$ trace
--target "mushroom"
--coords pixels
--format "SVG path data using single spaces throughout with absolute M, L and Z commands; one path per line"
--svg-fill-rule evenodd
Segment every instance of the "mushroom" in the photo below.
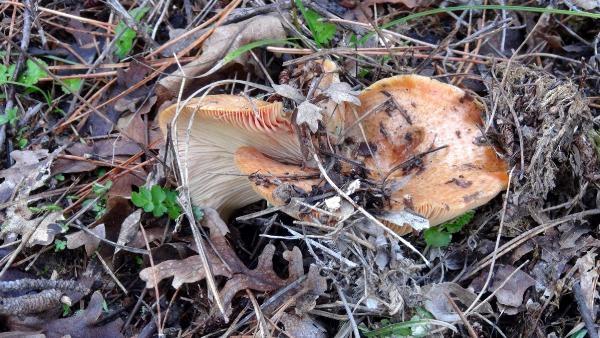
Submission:
M 342 116 L 336 118 L 346 138 L 352 139 L 354 144 L 365 143 L 370 144 L 368 156 L 357 156 L 368 170 L 368 179 L 379 184 L 390 199 L 376 215 L 400 235 L 410 231 L 405 215 L 407 211 L 423 216 L 434 226 L 486 203 L 506 187 L 508 180 L 506 163 L 497 156 L 491 146 L 477 143 L 480 137 L 481 109 L 462 89 L 423 76 L 403 75 L 378 81 L 359 94 L 361 106 L 346 104 L 338 108 Z M 214 95 L 193 100 L 183 108 L 175 122 L 174 142 L 180 157 L 189 170 L 191 197 L 194 203 L 217 208 L 225 217 L 235 209 L 264 198 L 277 206 L 289 201 L 277 189 L 290 180 L 296 190 L 308 192 L 314 186 L 322 183 L 318 178 L 318 172 L 302 166 L 303 161 L 298 138 L 280 103 L 272 103 L 230 95 Z M 159 114 L 159 123 L 164 133 L 176 114 L 176 105 Z
M 257 194 L 246 176 L 241 174 L 236 168 L 235 152 L 242 147 L 251 147 L 270 161 L 263 171 L 265 174 L 274 169 L 271 164 L 277 163 L 281 165 L 301 165 L 302 157 L 298 139 L 294 132 L 289 119 L 284 115 L 281 102 L 269 103 L 264 101 L 231 95 L 211 95 L 200 98 L 194 98 L 177 112 L 177 105 L 173 105 L 159 113 L 158 122 L 164 135 L 167 135 L 168 125 L 173 125 L 173 140 L 181 165 L 188 171 L 190 197 L 195 204 L 216 208 L 225 218 L 236 209 L 262 199 L 261 195 Z M 238 159 L 237 164 L 244 167 L 244 159 Z
M 386 221 L 400 234 L 411 229 L 402 225 L 401 211 L 408 209 L 428 219 L 431 226 L 445 222 L 488 202 L 507 186 L 508 180 L 506 163 L 498 157 L 492 147 L 480 143 L 481 109 L 467 93 L 458 88 L 427 77 L 415 75 L 401 75 L 377 81 L 358 95 L 362 106 L 345 108 L 356 109 L 356 114 L 346 112 L 347 128 L 346 134 L 358 142 L 365 139 L 373 146 L 369 155 L 362 157 L 366 167 L 370 168 L 370 179 L 381 184 L 390 194 L 389 204 L 378 217 Z M 362 131 L 356 126 L 360 123 Z

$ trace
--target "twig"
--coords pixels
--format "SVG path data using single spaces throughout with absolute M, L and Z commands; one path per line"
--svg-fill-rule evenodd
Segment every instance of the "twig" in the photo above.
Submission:
M 466 327 L 470 337 L 473 338 L 478 338 L 478 336 L 469 322 L 465 315 L 460 309 L 453 299 L 452 298 L 448 293 L 445 293 L 445 295 L 453 309 L 458 315 L 465 326 Z
M 125 287 L 116 276 L 112 271 L 108 265 L 104 260 L 100 254 L 95 255 L 101 263 L 104 269 L 115 282 L 120 289 L 122 290 L 125 295 L 129 294 L 128 293 L 127 289 Z
M 596 215 L 600 214 L 600 209 L 590 209 L 592 210 L 587 210 L 560 218 L 540 225 L 523 233 L 501 246 L 491 254 L 482 259 L 477 268 L 468 273 L 458 281 L 463 281 L 472 277 L 483 268 L 490 264 L 492 256 L 496 254 L 496 260 L 533 237 L 553 227 L 555 227 L 566 222 L 573 221 L 588 216 Z
M 340 287 L 334 277 L 331 277 L 332 280 L 339 297 L 342 302 L 343 302 L 345 311 L 346 311 L 348 318 L 352 326 L 353 331 L 356 338 L 360 337 L 360 334 L 358 330 L 358 327 L 351 310 L 346 300 L 346 298 Z
M 163 337 L 163 333 L 161 323 L 161 312 L 160 295 L 158 285 L 159 284 L 155 283 L 154 288 L 157 306 L 157 317 L 156 324 L 158 331 L 159 337 Z M 139 226 L 140 229 L 145 242 L 146 248 L 150 254 L 149 255 L 149 259 L 154 277 L 153 277 L 156 281 L 157 279 L 155 265 L 147 237 L 143 226 Z
M 494 267 L 496 260 L 498 250 L 502 233 L 507 206 L 508 204 L 510 188 L 512 180 L 512 175 L 514 170 L 514 166 L 509 173 L 508 183 L 506 191 L 506 195 L 504 200 L 499 227 L 494 250 L 492 253 L 491 266 L 485 282 L 480 292 L 472 303 L 465 312 L 467 314 L 471 312 L 475 307 L 477 303 L 487 289 L 491 280 L 494 271 Z
M 332 180 L 327 173 L 322 164 L 322 163 L 313 148 L 313 157 L 321 173 L 326 180 L 338 194 L 352 204 L 355 209 L 359 210 L 359 212 L 368 218 L 373 223 L 381 228 L 386 232 L 399 241 L 407 247 L 414 252 L 424 261 L 427 266 L 430 266 L 430 263 L 421 252 L 414 247 L 411 243 L 407 241 L 403 238 L 387 227 L 354 201 L 354 200 L 339 188 Z
M 592 317 L 591 311 L 588 307 L 584 296 L 582 292 L 580 282 L 576 281 L 573 285 L 573 289 L 574 297 L 578 306 L 578 308 L 587 330 L 590 338 L 598 338 L 598 329 Z

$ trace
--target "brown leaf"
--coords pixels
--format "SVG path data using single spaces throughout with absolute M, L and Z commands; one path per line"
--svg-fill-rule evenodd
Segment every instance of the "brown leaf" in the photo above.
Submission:
M 120 318 L 106 324 L 98 326 L 100 316 L 102 315 L 102 309 L 104 300 L 100 292 L 95 291 L 87 307 L 84 311 L 76 313 L 73 317 L 58 319 L 43 324 L 43 331 L 47 337 L 62 337 L 68 335 L 72 338 L 97 337 L 124 337 L 120 332 L 123 322 Z
M 5 179 L 0 185 L 0 204 L 8 201 L 16 192 L 17 187 L 21 190 L 21 197 L 26 197 L 30 191 L 38 188 L 42 186 L 48 177 L 47 169 L 52 161 L 53 155 L 49 156 L 48 151 L 44 149 L 28 151 L 15 150 L 11 153 L 11 157 L 15 162 L 13 166 L 7 169 L 0 171 L 0 177 Z M 23 194 L 24 190 L 28 190 Z
M 509 307 L 516 308 L 522 305 L 524 293 L 527 289 L 535 284 L 535 280 L 526 273 L 521 270 L 519 270 L 508 280 L 504 286 L 497 291 L 495 296 L 499 304 Z M 496 291 L 500 285 L 506 281 L 509 275 L 515 271 L 515 267 L 508 265 L 497 265 L 490 283 L 488 290 L 492 291 Z M 470 286 L 476 292 L 480 292 L 487 278 L 488 271 L 484 271 L 476 278 L 472 282 Z
M 47 245 L 53 242 L 55 236 L 61 232 L 61 228 L 57 223 L 57 221 L 65 219 L 64 218 L 61 212 L 55 212 L 32 219 L 26 219 L 30 217 L 29 211 L 23 212 L 24 208 L 9 208 L 6 214 L 7 220 L 4 224 L 0 233 L 0 237 L 4 237 L 8 234 L 18 234 L 24 236 L 28 236 L 31 231 L 34 231 L 27 243 L 28 248 L 35 245 Z
M 279 277 L 273 269 L 273 256 L 276 248 L 270 244 L 266 246 L 258 259 L 258 264 L 256 268 L 251 270 L 239 259 L 225 238 L 228 230 L 225 224 L 220 218 L 215 210 L 207 208 L 204 211 L 203 225 L 209 227 L 212 246 L 204 242 L 204 247 L 207 252 L 207 258 L 210 264 L 212 273 L 216 276 L 223 276 L 229 278 L 219 293 L 228 315 L 231 310 L 231 302 L 238 292 L 245 289 L 250 289 L 263 292 L 272 292 L 291 283 L 304 275 L 301 251 L 296 247 L 284 253 L 284 257 L 289 263 L 289 277 L 284 279 Z M 178 288 L 184 283 L 191 283 L 201 280 L 206 277 L 200 256 L 196 255 L 182 260 L 170 260 L 142 270 L 139 277 L 145 281 L 147 288 L 155 287 L 161 280 L 173 276 L 173 287 Z M 308 272 L 311 278 L 307 279 L 313 283 L 299 292 L 298 296 L 307 295 L 311 293 L 321 294 L 326 287 L 325 280 L 319 276 L 317 267 Z M 310 304 L 313 300 L 314 294 L 306 299 Z M 213 246 L 218 254 L 212 251 Z
M 143 269 L 140 273 L 140 278 L 146 282 L 146 288 L 154 288 L 161 280 L 168 278 L 173 277 L 172 286 L 177 289 L 185 283 L 192 283 L 202 280 L 206 277 L 204 268 L 201 259 L 199 255 L 194 255 L 182 260 L 169 260 L 148 268 Z M 216 276 L 222 276 L 231 277 L 231 275 L 220 260 L 215 255 L 208 255 L 212 273 Z
M 305 316 L 300 316 L 293 314 L 285 313 L 281 316 L 280 321 L 284 326 L 284 328 L 287 334 L 293 337 L 300 338 L 307 337 L 327 337 L 326 330 L 320 325 L 314 321 L 314 319 L 307 315 Z
M 184 66 L 182 70 L 179 70 L 159 81 L 157 92 L 161 102 L 176 96 L 179 90 L 184 75 L 188 77 L 197 77 L 204 74 L 216 64 L 220 61 L 230 52 L 234 51 L 242 46 L 255 41 L 266 39 L 284 39 L 286 36 L 283 26 L 279 18 L 275 16 L 263 15 L 259 15 L 250 19 L 237 23 L 217 27 L 210 37 L 205 41 L 202 47 L 202 54 L 198 59 Z M 237 58 L 234 62 L 245 64 L 248 57 L 247 53 Z
M 142 209 L 138 209 L 128 216 L 126 217 L 121 226 L 117 242 L 117 244 L 123 245 L 127 245 L 137 234 L 140 223 L 141 213 Z M 120 247 L 115 249 L 115 254 L 120 251 Z
M 95 252 L 99 245 L 101 241 L 100 239 L 82 230 L 66 235 L 67 245 L 67 249 L 74 249 L 85 245 L 85 249 L 87 256 L 91 256 Z M 100 224 L 95 227 L 89 230 L 101 238 L 105 238 L 105 229 L 104 224 Z
M 477 296 L 472 292 L 463 288 L 455 283 L 446 282 L 448 283 L 430 284 L 423 287 L 423 293 L 426 299 L 424 305 L 427 310 L 438 320 L 449 322 L 459 321 L 460 317 L 454 310 L 447 298 L 446 294 L 450 295 L 461 309 L 465 309 L 473 303 Z M 493 313 L 491 306 L 486 303 L 479 308 L 478 313 Z
M 148 228 L 150 229 L 145 229 L 146 237 L 149 243 L 150 243 L 156 239 L 161 238 L 164 234 L 164 229 L 160 228 Z M 141 231 L 138 231 L 134 237 L 129 243 L 129 246 L 136 248 L 145 248 L 145 240 L 143 235 Z

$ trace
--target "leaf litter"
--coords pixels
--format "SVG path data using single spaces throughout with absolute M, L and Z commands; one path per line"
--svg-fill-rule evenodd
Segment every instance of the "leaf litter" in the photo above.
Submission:
M 6 82 L 1 105 L 20 109 L 3 111 L 8 130 L 5 149 L 24 148 L 4 155 L 11 166 L 1 172 L 0 197 L 2 205 L 2 280 L 25 280 L 22 274 L 45 281 L 77 280 L 82 267 L 99 264 L 102 278 L 70 301 L 82 303 L 70 309 L 50 283 L 15 302 L 23 309 L 41 299 L 51 315 L 25 311 L 27 323 L 14 316 L 1 317 L 3 326 L 14 334 L 41 332 L 47 336 L 122 336 L 215 334 L 250 335 L 268 328 L 269 335 L 316 336 L 378 335 L 432 335 L 457 329 L 483 336 L 582 336 L 598 310 L 597 208 L 598 202 L 598 57 L 595 45 L 597 29 L 582 16 L 539 15 L 511 10 L 474 10 L 453 14 L 427 15 L 374 33 L 365 46 L 357 42 L 368 32 L 364 25 L 380 27 L 393 19 L 432 8 L 428 1 L 343 1 L 303 2 L 295 13 L 291 3 L 272 5 L 212 3 L 205 9 L 185 1 L 181 7 L 125 9 L 148 13 L 135 24 L 149 29 L 155 42 L 174 44 L 158 52 L 123 21 L 117 29 L 127 33 L 114 50 L 105 53 L 116 26 L 108 21 L 115 9 L 97 1 L 85 1 L 81 10 L 70 4 L 36 8 L 36 32 L 27 51 L 36 57 L 19 61 L 25 66 L 15 79 L 45 92 L 17 89 L 16 97 Z M 414 231 L 404 236 L 433 263 L 428 266 L 370 221 L 328 184 L 280 192 L 291 202 L 285 207 L 266 207 L 262 201 L 239 210 L 231 220 L 221 220 L 213 210 L 193 208 L 204 227 L 202 243 L 219 291 L 213 295 L 206 286 L 207 274 L 181 211 L 146 213 L 143 209 L 165 204 L 163 197 L 137 201 L 139 187 L 156 185 L 182 195 L 181 178 L 162 162 L 171 163 L 170 139 L 161 140 L 154 118 L 164 100 L 176 98 L 185 74 L 185 94 L 218 80 L 244 80 L 272 86 L 275 95 L 236 85 L 213 90 L 282 101 L 287 112 L 294 112 L 296 127 L 310 136 L 332 182 L 363 208 L 376 211 L 387 191 L 366 178 L 364 165 L 354 159 L 377 152 L 377 144 L 367 139 L 353 143 L 332 133 L 329 113 L 340 106 L 359 103 L 357 94 L 370 83 L 398 72 L 431 75 L 472 92 L 464 100 L 476 100 L 486 108 L 481 144 L 489 142 L 514 168 L 510 191 L 481 208 L 460 228 L 447 223 L 424 234 Z M 15 41 L 25 37 L 12 17 L 27 18 L 26 2 L 8 5 L 3 15 Z M 429 228 L 428 220 L 408 212 L 389 215 L 389 222 Z M 595 1 L 557 2 L 555 8 L 596 10 Z M 17 44 L 6 57 L 5 80 L 16 71 Z M 338 63 L 332 83 L 319 60 L 329 56 Z M 198 48 L 176 60 L 171 57 L 205 36 L 209 38 Z M 216 296 L 227 308 L 228 324 L 215 308 Z M 477 299 L 483 303 L 463 319 L 460 315 Z M 164 78 L 137 87 L 157 70 Z M 20 113 L 30 111 L 26 121 L 10 126 Z M 431 245 L 427 233 L 441 235 L 440 245 Z M 80 93 L 99 113 L 77 99 L 70 90 Z M 54 74 L 65 78 L 62 85 L 48 76 L 45 66 Z M 188 34 L 188 27 L 208 22 L 212 24 Z M 78 210 L 94 199 L 95 205 L 79 215 Z M 284 48 L 277 47 L 292 37 L 298 39 Z M 127 95 L 108 104 L 104 103 L 125 91 Z M 92 189 L 111 180 L 108 190 Z M 452 183 L 463 187 L 470 183 L 459 178 Z M 51 108 L 44 97 L 57 98 Z M 294 59 L 294 53 L 307 54 L 308 58 Z M 407 183 L 393 181 L 392 190 Z M 314 161 L 304 161 L 307 168 L 315 167 Z M 156 66 L 153 62 L 166 62 L 170 67 Z M 566 306 L 574 297 L 578 306 Z M 502 57 L 516 53 L 509 62 Z

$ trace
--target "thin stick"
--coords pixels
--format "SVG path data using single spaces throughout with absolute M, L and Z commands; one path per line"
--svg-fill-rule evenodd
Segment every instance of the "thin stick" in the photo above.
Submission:
M 110 268 L 99 253 L 96 256 L 106 271 L 119 287 L 124 293 L 127 296 L 128 292 L 124 285 L 123 285 Z
M 522 244 L 531 238 L 551 228 L 561 224 L 588 216 L 596 215 L 600 214 L 600 209 L 592 209 L 569 215 L 547 223 L 545 223 L 527 231 L 516 237 L 498 248 L 497 253 L 494 251 L 497 259 L 509 252 L 516 247 Z M 478 267 L 461 278 L 459 281 L 463 281 L 472 277 L 491 262 L 492 254 L 487 256 L 480 262 Z
M 316 153 L 313 150 L 313 158 L 317 164 L 319 169 L 326 180 L 332 187 L 337 193 L 349 202 L 361 213 L 371 221 L 393 237 L 398 240 L 407 247 L 418 255 L 424 261 L 427 266 L 431 265 L 429 261 L 425 257 L 425 256 L 410 243 L 403 238 L 387 227 L 354 201 L 354 200 L 339 188 L 332 180 L 327 173 L 322 164 L 322 163 Z
M 448 293 L 445 293 L 445 295 L 453 309 L 458 315 L 465 326 L 466 327 L 470 337 L 473 338 L 478 338 L 478 336 L 464 314 L 452 298 Z
M 158 329 L 159 336 L 163 336 L 163 333 L 161 325 L 161 316 L 160 299 L 160 295 L 158 287 L 158 282 L 154 286 L 155 295 L 157 304 L 157 320 L 156 324 Z M 157 280 L 155 265 L 153 259 L 153 258 L 149 244 L 144 227 L 140 225 L 140 229 L 145 242 L 146 248 L 149 254 L 149 259 L 151 266 L 154 280 Z
M 476 298 L 465 312 L 466 313 L 470 313 L 475 307 L 477 303 L 487 289 L 491 280 L 492 274 L 493 276 L 494 266 L 496 261 L 496 257 L 499 246 L 502 233 L 507 206 L 508 204 L 510 188 L 512 180 L 512 175 L 514 170 L 514 166 L 509 173 L 508 183 L 506 191 L 506 195 L 504 200 L 500 223 L 496 240 L 495 247 L 493 252 L 491 264 L 489 272 L 483 287 L 481 291 Z
M 591 309 L 588 308 L 585 298 L 582 293 L 580 282 L 576 281 L 573 285 L 573 291 L 577 305 L 578 305 L 579 311 L 586 327 L 590 338 L 598 338 L 598 331 L 597 326 L 594 322 L 592 315 Z

